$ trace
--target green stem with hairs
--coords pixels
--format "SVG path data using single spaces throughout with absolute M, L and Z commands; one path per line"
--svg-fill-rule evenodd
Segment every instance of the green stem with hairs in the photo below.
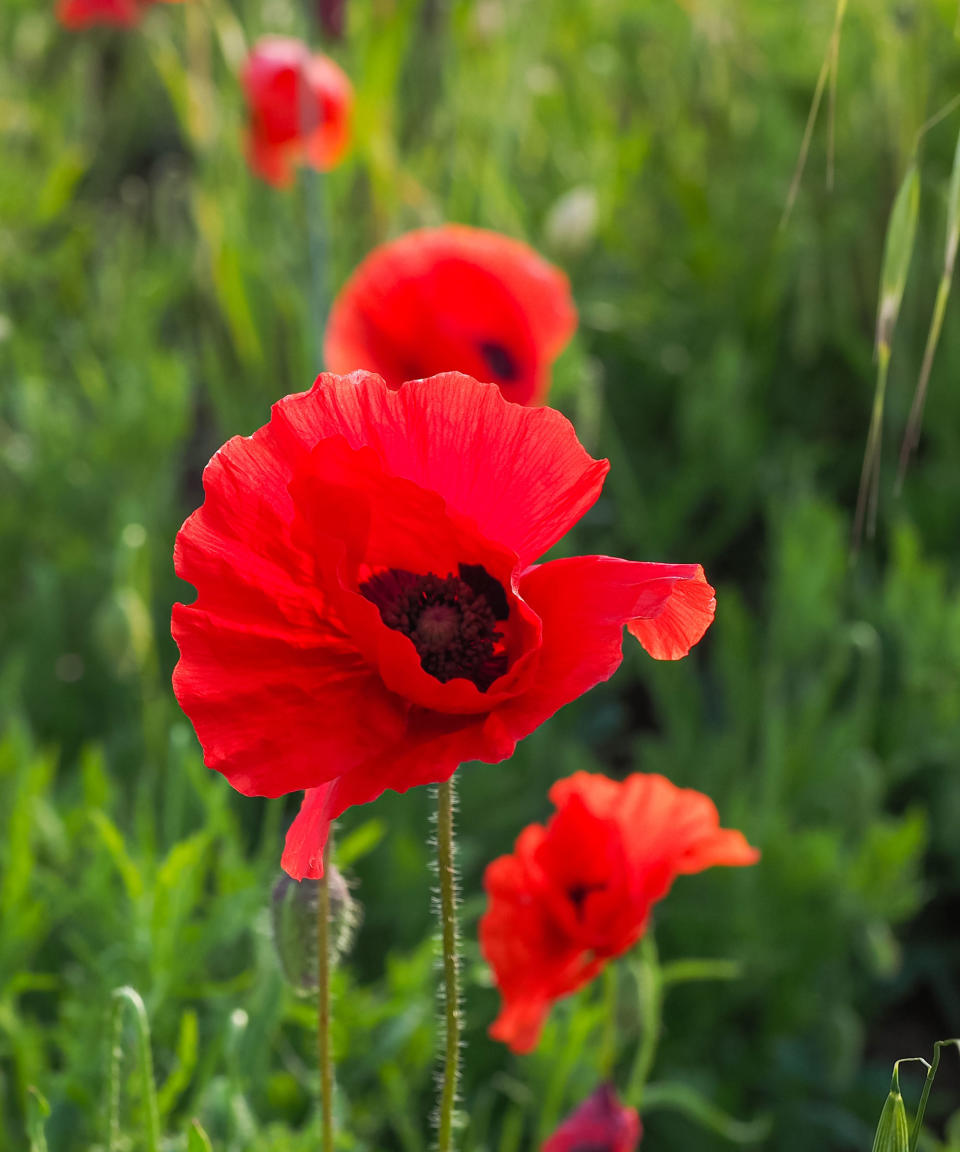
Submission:
M 455 867 L 453 819 L 454 786 L 452 779 L 437 785 L 437 862 L 440 892 L 440 908 L 443 966 L 443 996 L 445 1039 L 443 1075 L 438 1120 L 437 1152 L 452 1152 L 455 1111 L 459 1075 L 460 1037 L 459 970 L 457 916 L 457 881 Z
M 328 877 L 331 860 L 331 843 L 328 839 L 324 854 L 324 874 L 319 883 L 317 909 L 318 986 L 318 1058 L 320 1074 L 320 1090 L 322 1114 L 321 1144 L 322 1152 L 334 1152 L 334 1131 L 333 1108 L 334 1083 L 330 1028 L 331 1015 L 330 964 L 330 901 Z

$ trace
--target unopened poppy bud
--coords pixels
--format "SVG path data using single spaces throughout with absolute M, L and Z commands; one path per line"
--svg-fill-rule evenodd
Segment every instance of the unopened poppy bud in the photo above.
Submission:
M 318 976 L 317 951 L 317 922 L 320 880 L 306 879 L 299 882 L 283 873 L 272 890 L 271 913 L 274 943 L 286 978 L 297 992 L 306 995 L 316 989 Z M 330 918 L 331 963 L 335 962 L 351 948 L 358 919 L 358 906 L 351 896 L 347 882 L 337 868 L 330 864 L 328 871 Z
M 890 1091 L 881 1113 L 873 1145 L 873 1152 L 909 1152 L 909 1129 L 903 1099 L 900 1093 L 897 1067 L 895 1065 Z

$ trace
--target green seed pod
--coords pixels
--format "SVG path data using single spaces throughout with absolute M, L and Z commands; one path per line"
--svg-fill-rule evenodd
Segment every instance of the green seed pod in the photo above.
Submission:
M 904 1102 L 899 1090 L 898 1070 L 895 1065 L 890 1091 L 881 1113 L 873 1144 L 873 1152 L 909 1152 L 909 1131 Z
M 271 914 L 274 944 L 285 976 L 296 991 L 304 996 L 312 993 L 317 988 L 317 923 L 320 881 L 308 880 L 297 882 L 284 873 L 274 886 L 271 901 Z M 351 896 L 347 882 L 337 868 L 330 864 L 328 871 L 330 918 L 331 962 L 335 962 L 351 948 L 359 917 L 359 907 Z

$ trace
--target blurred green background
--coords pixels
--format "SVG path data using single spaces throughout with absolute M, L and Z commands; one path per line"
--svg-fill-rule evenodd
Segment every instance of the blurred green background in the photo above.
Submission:
M 546 818 L 548 783 L 573 769 L 657 771 L 707 792 L 765 854 L 759 868 L 681 879 L 655 919 L 662 957 L 728 957 L 743 966 L 741 979 L 672 990 L 654 1080 L 682 1084 L 735 1118 L 770 1117 L 770 1126 L 714 1132 L 665 1102 L 645 1114 L 645 1147 L 795 1149 L 868 1147 L 894 1057 L 928 1054 L 933 1040 L 960 1032 L 960 531 L 960 330 L 952 302 L 933 374 L 921 452 L 897 498 L 894 468 L 942 263 L 947 189 L 960 114 L 949 115 L 920 141 L 921 222 L 891 364 L 878 535 L 849 566 L 850 525 L 873 391 L 873 329 L 886 219 L 922 123 L 960 91 L 957 0 L 850 0 L 842 35 L 836 102 L 836 186 L 827 191 L 827 98 L 791 221 L 778 228 L 835 9 L 829 0 L 350 0 L 348 38 L 332 50 L 357 87 L 355 148 L 323 184 L 329 286 L 337 287 L 372 245 L 412 226 L 456 219 L 524 237 L 570 273 L 581 330 L 557 367 L 552 401 L 572 416 L 588 449 L 613 460 L 605 496 L 564 546 L 637 558 L 703 562 L 719 593 L 717 623 L 688 661 L 659 665 L 630 644 L 620 674 L 531 735 L 510 763 L 460 772 L 468 1042 L 463 1096 L 472 1111 L 461 1145 L 472 1152 L 531 1150 L 598 1079 L 605 995 L 618 994 L 622 1084 L 639 1023 L 629 972 L 558 1007 L 536 1055 L 516 1059 L 484 1036 L 497 1005 L 475 943 L 482 869 L 530 820 Z M 198 0 L 155 8 L 137 31 L 68 34 L 46 0 L 3 0 L 0 25 L 0 1151 L 24 1149 L 29 1085 L 50 1098 L 50 1152 L 104 1148 L 110 990 L 132 983 L 150 1011 L 162 1119 L 173 1149 L 198 1115 L 218 1151 L 313 1149 L 313 1007 L 285 985 L 270 938 L 267 907 L 294 802 L 245 800 L 203 767 L 195 738 L 171 695 L 170 604 L 191 593 L 172 574 L 173 535 L 201 497 L 200 469 L 221 440 L 264 423 L 271 401 L 312 382 L 317 323 L 308 303 L 307 197 L 262 186 L 245 169 L 237 70 L 247 40 L 265 31 L 306 34 L 306 12 L 293 0 Z M 430 1146 L 435 1024 L 428 794 L 423 790 L 347 813 L 339 853 L 365 914 L 353 953 L 337 974 L 335 1028 L 345 1149 L 423 1152 Z M 124 1034 L 124 1147 L 143 1147 L 133 1033 Z M 950 1064 L 932 1099 L 930 1140 L 950 1143 L 957 1077 Z

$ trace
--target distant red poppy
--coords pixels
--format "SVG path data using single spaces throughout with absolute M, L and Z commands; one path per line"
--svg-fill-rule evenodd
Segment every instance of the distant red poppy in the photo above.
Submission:
M 609 465 L 586 454 L 567 419 L 551 409 L 529 409 L 506 402 L 496 388 L 453 373 L 389 390 L 379 377 L 359 372 L 348 377 L 320 376 L 312 390 L 275 403 L 270 421 L 250 438 L 236 437 L 219 450 L 204 472 L 205 501 L 178 533 L 174 556 L 177 573 L 197 587 L 197 600 L 173 609 L 173 633 L 181 652 L 173 687 L 204 748 L 205 762 L 244 794 L 272 796 L 306 789 L 304 804 L 287 837 L 283 866 L 295 878 L 320 876 L 328 823 L 349 806 L 370 801 L 384 792 L 448 779 L 462 761 L 503 761 L 518 742 L 566 703 L 613 674 L 621 661 L 624 623 L 657 658 L 678 659 L 701 637 L 714 616 L 714 596 L 699 566 L 640 563 L 592 555 L 534 564 L 596 501 Z
M 577 319 L 566 276 L 523 243 L 495 233 L 458 225 L 413 231 L 373 251 L 357 269 L 336 299 L 329 318 L 324 348 L 327 367 L 335 373 L 367 368 L 382 375 L 390 386 L 447 371 L 458 371 L 498 385 L 506 398 L 525 405 L 544 401 L 550 385 L 550 366 L 575 331 Z
M 174 0 L 58 0 L 57 17 L 60 22 L 71 29 L 78 29 L 98 24 L 125 26 L 131 26 L 137 23 L 145 12 L 155 2 L 174 2 Z
M 760 857 L 739 831 L 720 828 L 717 811 L 710 799 L 699 792 L 678 788 L 661 775 L 633 774 L 621 783 L 580 771 L 552 786 L 549 797 L 558 810 L 546 826 L 531 824 L 517 838 L 514 854 L 501 857 L 489 864 L 484 878 L 490 904 L 480 923 L 480 942 L 503 1000 L 501 1011 L 489 1033 L 520 1053 L 534 1049 L 552 1003 L 591 981 L 610 959 L 627 951 L 645 932 L 653 904 L 665 896 L 677 876 L 698 872 L 716 865 L 749 865 Z
M 641 1133 L 640 1119 L 636 1110 L 621 1104 L 612 1085 L 605 1084 L 598 1087 L 557 1129 L 542 1146 L 541 1152 L 635 1152 Z
M 248 158 L 252 169 L 266 181 L 276 186 L 284 186 L 292 181 L 296 165 L 301 163 L 322 170 L 329 170 L 343 158 L 350 141 L 350 118 L 353 98 L 351 83 L 338 65 L 324 55 L 312 55 L 307 45 L 296 39 L 272 36 L 259 39 L 244 65 L 241 79 L 249 111 Z

